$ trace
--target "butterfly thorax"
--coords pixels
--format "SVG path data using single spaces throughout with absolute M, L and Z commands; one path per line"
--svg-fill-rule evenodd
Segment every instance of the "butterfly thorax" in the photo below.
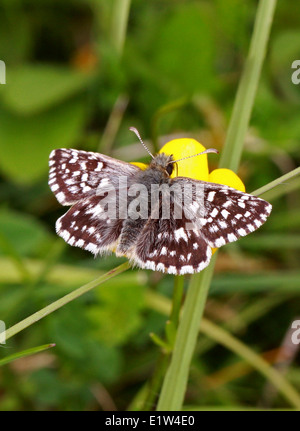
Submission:
M 151 210 L 151 187 L 154 185 L 168 184 L 170 181 L 170 173 L 173 170 L 173 164 L 169 165 L 169 164 L 173 159 L 173 157 L 162 153 L 154 157 L 147 169 L 139 172 L 129 179 L 128 185 L 129 187 L 134 184 L 140 184 L 147 188 L 148 194 L 148 215 L 150 218 Z M 140 218 L 134 220 L 130 219 L 125 220 L 116 253 L 120 255 L 127 253 L 131 246 L 134 245 L 137 238 L 147 221 L 146 219 Z M 133 200 L 134 200 L 136 196 L 128 196 L 128 207 Z M 168 173 L 167 169 L 168 165 L 172 167 Z

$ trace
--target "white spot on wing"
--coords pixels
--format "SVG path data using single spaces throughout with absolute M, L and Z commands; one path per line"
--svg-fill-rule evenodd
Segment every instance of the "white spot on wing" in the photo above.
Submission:
M 242 228 L 239 228 L 241 229 L 237 229 L 239 230 L 237 231 L 239 235 L 244 236 L 248 235 L 247 234 L 246 230 Z
M 228 241 L 231 242 L 236 241 L 237 239 L 236 235 L 232 234 L 234 233 L 230 233 L 226 236 L 228 237 Z
M 176 267 L 174 266 L 169 266 L 167 270 L 168 273 L 171 274 L 176 274 L 178 273 Z
M 82 239 L 80 239 L 74 244 L 78 247 L 83 247 L 84 243 L 84 240 Z
M 217 248 L 218 248 L 226 244 L 226 242 L 224 238 L 225 237 L 220 236 L 222 237 L 218 237 L 220 238 L 216 239 L 215 244 Z
M 102 162 L 98 162 L 97 166 L 95 170 L 97 172 L 101 171 L 102 167 L 103 167 L 103 163 Z
M 226 220 L 227 218 L 230 213 L 225 209 L 224 208 L 221 212 L 222 215 Z
M 186 274 L 193 274 L 195 272 L 193 266 L 191 265 L 186 265 L 181 267 L 179 272 L 181 275 Z
M 59 192 L 56 196 L 56 197 L 59 202 L 63 202 L 65 199 L 65 194 L 63 192 Z
M 232 202 L 229 200 L 227 201 L 223 204 L 224 209 L 225 208 L 228 208 L 231 204 L 232 206 Z
M 212 216 L 210 217 L 215 217 L 219 212 L 217 208 L 214 208 L 210 215 Z
M 188 238 L 183 228 L 180 228 L 174 231 L 175 239 L 178 243 L 181 237 L 186 243 L 188 240 Z
M 162 263 L 158 263 L 156 267 L 157 272 L 158 271 L 160 271 L 164 272 L 165 270 L 165 265 Z
M 209 192 L 207 199 L 208 201 L 213 202 L 216 192 L 214 191 L 210 191 L 212 192 Z
M 160 255 L 167 255 L 167 248 L 165 247 L 164 246 L 161 250 Z
M 97 252 L 97 245 L 93 243 L 88 243 L 85 247 L 85 249 L 93 253 L 94 254 L 98 253 Z
M 58 184 L 54 184 L 53 186 L 52 184 L 51 190 L 54 192 L 58 190 L 59 188 Z

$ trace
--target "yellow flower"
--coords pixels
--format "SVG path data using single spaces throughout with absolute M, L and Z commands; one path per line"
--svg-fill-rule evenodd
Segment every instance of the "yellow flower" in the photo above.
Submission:
M 198 180 L 220 184 L 226 185 L 241 191 L 245 193 L 245 187 L 243 183 L 236 173 L 229 169 L 216 169 L 209 173 L 207 154 L 202 155 L 183 160 L 177 163 L 177 169 L 175 168 L 171 176 L 173 178 L 179 176 L 192 178 Z M 182 138 L 178 139 L 175 139 L 168 142 L 163 146 L 159 152 L 169 155 L 173 155 L 174 160 L 178 160 L 205 151 L 206 149 L 203 145 L 194 139 L 186 138 Z M 140 163 L 133 163 L 142 169 L 146 169 L 147 165 Z
M 172 177 L 181 176 L 189 177 L 198 180 L 226 185 L 241 191 L 245 192 L 245 186 L 241 180 L 232 170 L 226 169 L 216 169 L 209 173 L 207 154 L 180 161 L 177 165 L 178 167 L 178 171 L 174 170 Z M 174 160 L 176 160 L 196 154 L 206 150 L 204 146 L 194 139 L 186 138 L 175 139 L 167 143 L 161 148 L 160 153 L 164 153 L 169 155 L 173 154 Z
M 175 168 L 171 176 L 173 178 L 177 176 L 187 177 L 203 181 L 226 185 L 234 188 L 243 192 L 245 192 L 245 186 L 239 177 L 231 169 L 216 169 L 209 173 L 207 154 L 191 158 L 177 162 L 177 169 Z M 178 160 L 205 151 L 205 147 L 194 139 L 186 138 L 181 138 L 170 141 L 163 146 L 159 152 L 160 153 L 164 153 L 168 155 L 173 155 L 174 160 Z M 146 164 L 137 162 L 133 162 L 133 164 L 143 169 L 147 168 Z

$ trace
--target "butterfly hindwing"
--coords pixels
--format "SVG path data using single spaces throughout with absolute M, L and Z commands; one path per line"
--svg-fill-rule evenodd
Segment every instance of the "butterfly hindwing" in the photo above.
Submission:
M 68 212 L 58 219 L 56 223 L 56 228 L 57 234 L 63 238 L 69 245 L 80 247 L 91 252 L 95 255 L 114 250 L 118 241 L 122 228 L 124 220 L 120 219 L 112 219 L 105 213 L 105 209 L 98 196 L 92 196 L 75 204 L 70 208 Z
M 186 218 L 178 219 L 172 217 L 169 219 L 159 219 L 155 220 L 150 218 L 141 232 L 131 253 L 130 257 L 136 264 L 142 268 L 165 272 L 171 274 L 191 274 L 203 270 L 210 262 L 212 251 L 199 231 L 188 229 L 187 231 L 186 226 L 189 222 Z

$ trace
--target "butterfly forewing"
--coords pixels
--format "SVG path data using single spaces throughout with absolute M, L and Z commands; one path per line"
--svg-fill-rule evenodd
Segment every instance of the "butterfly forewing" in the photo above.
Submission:
M 101 186 L 106 187 L 109 183 L 115 186 L 118 176 L 122 176 L 130 177 L 140 170 L 137 166 L 97 153 L 71 149 L 58 149 L 51 152 L 49 160 L 49 186 L 59 202 L 63 205 L 71 205 L 83 199 L 96 194 Z
M 228 243 L 233 242 L 242 236 L 245 236 L 259 228 L 266 220 L 272 209 L 272 205 L 262 199 L 227 186 L 213 183 L 198 181 L 186 178 L 178 178 L 174 181 L 180 183 L 182 188 L 188 181 L 199 193 L 193 195 L 193 200 L 191 205 L 186 209 L 190 215 L 191 221 L 195 223 L 195 229 L 201 233 L 209 246 L 218 248 Z
M 260 198 L 239 191 L 229 187 L 211 183 L 208 183 L 204 188 L 206 207 L 206 222 L 203 226 L 202 233 L 209 245 L 218 248 L 228 243 L 236 241 L 239 238 L 257 230 L 266 220 L 272 209 L 272 205 Z

